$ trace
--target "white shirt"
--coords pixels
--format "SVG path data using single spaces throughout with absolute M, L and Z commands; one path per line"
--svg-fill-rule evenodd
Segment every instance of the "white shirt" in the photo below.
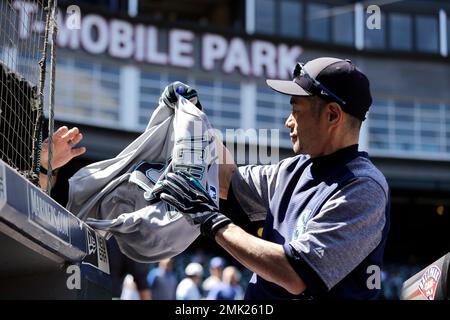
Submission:
M 197 286 L 191 278 L 186 278 L 181 281 L 177 287 L 176 294 L 176 299 L 179 300 L 200 300 L 201 296 L 199 290 Z

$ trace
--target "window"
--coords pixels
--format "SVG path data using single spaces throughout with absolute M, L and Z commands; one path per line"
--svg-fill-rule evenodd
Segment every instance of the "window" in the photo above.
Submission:
M 385 33 L 386 31 L 386 19 L 385 15 L 381 12 L 381 28 L 379 29 L 368 29 L 365 24 L 364 27 L 365 47 L 371 49 L 380 49 L 385 48 L 386 44 L 386 37 Z
M 438 52 L 439 48 L 438 47 L 438 38 L 439 34 L 437 17 L 431 16 L 416 16 L 416 47 L 418 51 L 424 52 L 428 52 L 433 53 Z
M 303 35 L 302 25 L 303 17 L 303 4 L 296 1 L 289 0 L 281 1 L 280 8 L 280 23 L 281 33 L 283 36 L 297 38 Z
M 292 147 L 289 135 L 289 130 L 284 126 L 285 122 L 291 111 L 290 98 L 289 96 L 274 94 L 273 91 L 266 86 L 257 86 L 256 117 L 256 129 L 266 129 L 270 130 L 275 129 L 279 130 L 280 147 L 290 148 Z
M 391 14 L 389 17 L 389 44 L 390 48 L 401 50 L 412 50 L 412 20 L 411 16 L 404 14 Z
M 181 81 L 188 84 L 196 89 L 199 95 L 200 101 L 213 127 L 216 129 L 222 130 L 224 134 L 226 129 L 240 128 L 240 86 L 239 82 L 221 80 L 219 79 L 209 79 L 189 77 L 181 74 L 158 72 L 150 72 L 142 71 L 141 76 L 139 114 L 139 124 L 143 127 L 147 124 L 153 111 L 155 110 L 158 104 L 159 97 L 165 86 L 174 81 Z
M 441 104 L 420 103 L 412 101 L 375 101 L 371 109 L 369 116 L 369 148 L 373 151 L 383 151 L 383 154 L 388 156 L 392 154 L 413 157 L 418 156 L 430 158 L 443 155 L 446 156 L 450 155 L 450 113 L 449 106 L 445 106 Z
M 333 29 L 332 27 L 333 34 L 333 41 L 336 43 L 346 45 L 352 45 L 354 41 L 354 16 L 353 11 L 338 10 L 334 10 L 333 15 Z
M 156 72 L 146 72 L 142 71 L 141 74 L 140 86 L 139 105 L 139 111 L 138 120 L 139 124 L 145 126 L 150 119 L 152 113 L 158 105 L 159 98 L 165 86 L 169 84 L 169 80 L 162 78 L 160 73 Z
M 259 33 L 268 34 L 275 34 L 275 0 L 255 0 L 255 31 Z
M 382 150 L 389 149 L 389 127 L 388 125 L 390 117 L 391 111 L 391 107 L 388 101 L 374 101 L 369 113 L 368 117 L 369 121 L 369 147 L 378 150 Z
M 447 23 L 447 47 L 448 55 L 450 55 L 450 18 L 448 18 Z
M 324 42 L 330 40 L 330 11 L 328 6 L 323 4 L 316 4 L 310 3 L 307 8 L 307 18 L 306 16 L 307 24 L 307 33 L 308 39 L 316 41 L 320 41 Z
M 66 57 L 58 60 L 58 64 L 56 68 L 58 83 L 56 87 L 55 102 L 57 109 L 57 117 L 74 121 L 78 121 L 89 124 L 104 126 L 112 126 L 116 127 L 119 123 L 120 93 L 120 68 L 115 65 L 102 62 L 96 62 L 92 60 L 85 60 L 78 58 Z

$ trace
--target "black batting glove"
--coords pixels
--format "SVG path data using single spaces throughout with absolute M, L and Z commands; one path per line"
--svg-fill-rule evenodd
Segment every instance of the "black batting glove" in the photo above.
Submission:
M 200 103 L 197 91 L 191 87 L 179 81 L 175 81 L 168 85 L 164 90 L 162 97 L 163 100 L 166 105 L 172 106 L 176 103 L 178 99 L 177 94 L 182 96 L 188 100 L 196 106 L 200 110 L 202 110 L 202 106 Z
M 232 222 L 229 218 L 219 212 L 219 209 L 208 193 L 196 179 L 186 171 L 178 171 L 174 173 L 168 173 L 165 179 L 160 182 L 160 187 L 162 191 L 160 195 L 160 199 L 175 207 L 179 211 L 194 225 L 200 225 L 200 229 L 202 234 L 214 240 L 218 230 Z

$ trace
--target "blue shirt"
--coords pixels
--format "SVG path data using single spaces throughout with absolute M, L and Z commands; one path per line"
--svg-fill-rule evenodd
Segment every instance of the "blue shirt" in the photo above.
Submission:
M 147 277 L 147 281 L 152 292 L 152 300 L 175 300 L 176 296 L 176 290 L 178 283 L 177 279 L 174 273 L 170 271 L 166 271 L 158 267 L 156 267 L 150 271 Z
M 241 287 L 237 285 L 233 286 L 229 284 L 221 283 L 218 284 L 212 288 L 207 297 L 208 299 L 213 300 L 238 300 L 242 299 L 243 295 L 243 291 Z
M 374 299 L 380 291 L 375 282 L 370 282 L 375 271 L 381 270 L 385 245 L 389 228 L 389 194 L 387 182 L 382 174 L 369 160 L 367 153 L 357 151 L 358 145 L 353 145 L 329 155 L 312 159 L 307 156 L 301 155 L 281 161 L 278 165 L 266 166 L 248 166 L 239 168 L 239 174 L 232 177 L 232 189 L 241 191 L 234 194 L 239 201 L 246 202 L 245 198 L 252 197 L 257 199 L 266 210 L 267 214 L 262 239 L 282 245 L 290 264 L 307 286 L 306 291 L 300 295 L 293 295 L 283 288 L 254 274 L 248 286 L 245 299 L 303 299 L 307 298 Z

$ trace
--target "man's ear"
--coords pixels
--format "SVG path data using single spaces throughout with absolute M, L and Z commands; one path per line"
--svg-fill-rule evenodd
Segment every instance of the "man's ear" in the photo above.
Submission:
M 336 124 L 342 121 L 343 117 L 343 113 L 342 109 L 339 104 L 338 104 L 335 102 L 330 102 L 327 106 L 327 119 L 330 124 Z

